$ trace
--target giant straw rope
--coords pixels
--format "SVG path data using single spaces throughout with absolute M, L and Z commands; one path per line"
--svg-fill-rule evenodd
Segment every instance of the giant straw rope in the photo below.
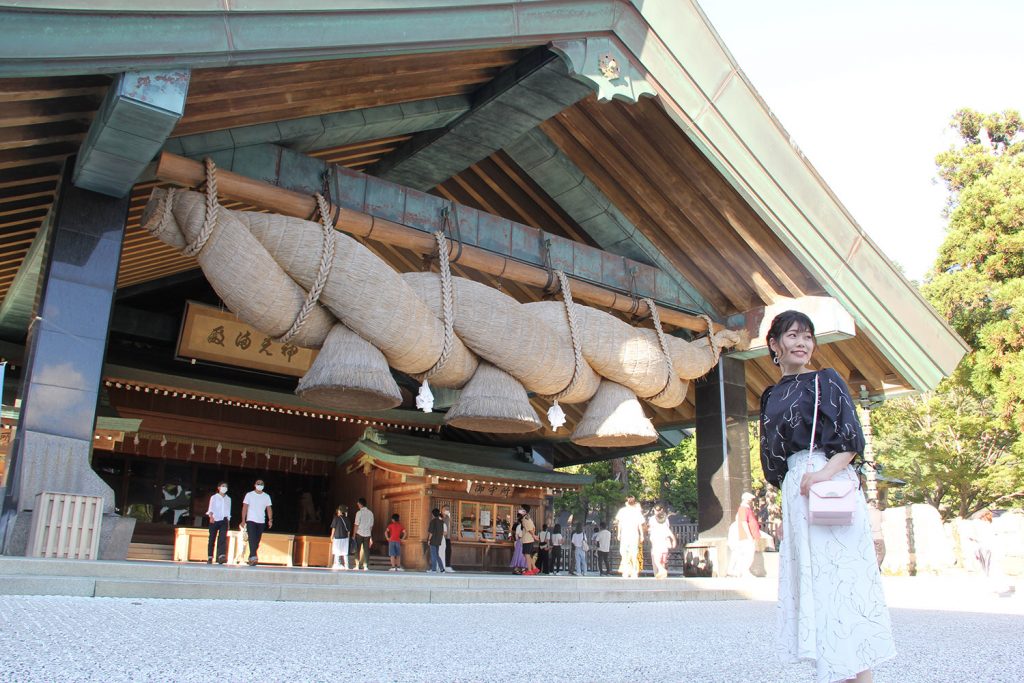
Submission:
M 440 273 L 399 273 L 357 241 L 333 228 L 326 199 L 317 195 L 319 223 L 272 214 L 227 210 L 216 201 L 216 168 L 208 161 L 205 193 L 156 188 L 143 219 L 146 229 L 167 244 L 196 257 L 213 288 L 239 319 L 280 340 L 315 348 L 323 346 L 315 383 L 304 377 L 298 390 L 312 400 L 319 398 L 335 407 L 389 407 L 401 400 L 387 366 L 442 387 L 464 388 L 462 400 L 450 413 L 463 416 L 461 426 L 499 431 L 502 418 L 508 420 L 508 432 L 540 427 L 528 403 L 527 390 L 553 402 L 578 403 L 595 399 L 586 416 L 597 426 L 593 435 L 572 437 L 593 446 L 649 442 L 653 431 L 638 405 L 625 411 L 622 401 L 633 402 L 639 397 L 669 409 L 685 401 L 687 381 L 702 376 L 716 364 L 722 348 L 734 345 L 740 336 L 730 329 L 713 333 L 708 319 L 708 337 L 691 342 L 664 334 L 654 301 L 647 300 L 654 330 L 635 327 L 601 310 L 573 303 L 569 277 L 556 270 L 562 301 L 522 303 L 485 284 L 450 275 L 448 239 L 439 231 L 436 235 Z M 613 438 L 601 435 L 616 410 L 626 421 Z M 326 344 L 332 327 L 343 324 Z M 353 352 L 358 358 L 336 358 Z

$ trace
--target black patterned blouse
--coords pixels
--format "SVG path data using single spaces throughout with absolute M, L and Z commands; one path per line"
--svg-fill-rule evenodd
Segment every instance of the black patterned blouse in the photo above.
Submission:
M 765 480 L 779 488 L 787 470 L 787 458 L 794 453 L 807 449 L 809 445 L 814 403 L 814 371 L 782 377 L 778 384 L 768 387 L 761 396 L 760 425 L 761 462 Z M 829 458 L 838 453 L 854 452 L 861 458 L 865 445 L 863 432 L 856 413 L 855 406 L 845 383 L 835 370 L 827 368 L 818 372 L 820 393 L 817 428 L 815 435 L 816 448 L 824 452 Z

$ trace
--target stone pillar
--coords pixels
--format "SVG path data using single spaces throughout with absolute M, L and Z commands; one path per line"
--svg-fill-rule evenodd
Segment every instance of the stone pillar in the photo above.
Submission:
M 705 377 L 696 382 L 697 488 L 698 496 L 698 541 L 688 545 L 688 554 L 705 568 L 700 574 L 724 575 L 727 552 L 725 544 L 728 528 L 736 513 L 742 493 L 750 487 L 748 423 L 744 364 L 742 360 L 722 356 L 718 365 Z
M 66 165 L 49 218 L 52 222 L 34 318 L 28 331 L 20 392 L 22 403 L 18 427 L 11 454 L 9 478 L 4 506 L 4 554 L 24 554 L 36 493 L 50 491 L 100 496 L 104 499 L 104 517 L 101 538 L 101 557 L 108 556 L 112 536 L 130 535 L 133 521 L 114 517 L 114 493 L 90 467 L 99 388 L 129 200 L 128 196 L 118 199 L 74 187 L 70 181 L 73 158 Z M 126 552 L 128 539 L 118 538 L 114 543 Z

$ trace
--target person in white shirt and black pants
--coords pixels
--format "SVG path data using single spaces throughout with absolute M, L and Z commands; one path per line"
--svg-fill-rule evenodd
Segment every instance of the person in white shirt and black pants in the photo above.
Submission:
M 226 482 L 219 482 L 217 492 L 211 496 L 206 514 L 210 522 L 207 564 L 212 564 L 214 558 L 215 542 L 217 552 L 216 556 L 218 564 L 225 564 L 227 560 L 228 534 L 231 512 L 231 498 L 226 495 L 228 488 Z
M 249 546 L 249 555 L 248 562 L 249 566 L 255 566 L 258 560 L 257 552 L 264 529 L 271 529 L 273 524 L 273 516 L 271 499 L 269 495 L 263 492 L 265 482 L 259 478 L 255 483 L 253 491 L 248 492 L 243 500 L 242 511 L 243 526 L 247 530 Z

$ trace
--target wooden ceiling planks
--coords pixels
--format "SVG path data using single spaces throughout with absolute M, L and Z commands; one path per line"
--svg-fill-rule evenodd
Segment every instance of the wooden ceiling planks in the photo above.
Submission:
M 173 134 L 184 135 L 370 107 L 473 92 L 493 78 L 498 71 L 518 61 L 527 48 L 502 48 L 419 55 L 412 54 L 312 62 L 193 70 L 184 117 Z M 71 76 L 67 77 L 0 79 L 0 246 L 0 298 L 5 296 L 34 236 L 53 201 L 57 180 L 65 159 L 77 151 L 112 79 L 106 76 Z M 195 267 L 186 259 L 176 258 L 171 250 L 150 245 L 144 237 L 138 247 L 138 217 L 145 202 L 138 186 L 133 191 L 133 206 L 129 221 L 119 287 Z M 326 151 L 334 161 L 361 170 L 389 153 L 405 138 L 399 137 Z
M 407 55 L 293 64 L 205 69 L 193 71 L 184 117 L 175 130 L 175 135 L 186 135 L 315 115 L 470 93 L 489 81 L 502 69 L 518 61 L 524 49 L 489 49 L 422 55 Z
M 653 101 L 643 100 L 638 104 L 600 103 L 589 97 L 543 125 L 543 129 L 556 143 L 673 261 L 698 290 L 724 313 L 736 313 L 773 301 L 781 296 L 793 297 L 820 292 L 820 288 L 754 213 Z M 685 253 L 678 247 L 667 249 L 664 245 L 686 245 Z
M 0 299 L 5 296 L 54 198 L 59 173 L 66 157 L 76 152 L 110 82 L 107 76 L 0 79 Z

